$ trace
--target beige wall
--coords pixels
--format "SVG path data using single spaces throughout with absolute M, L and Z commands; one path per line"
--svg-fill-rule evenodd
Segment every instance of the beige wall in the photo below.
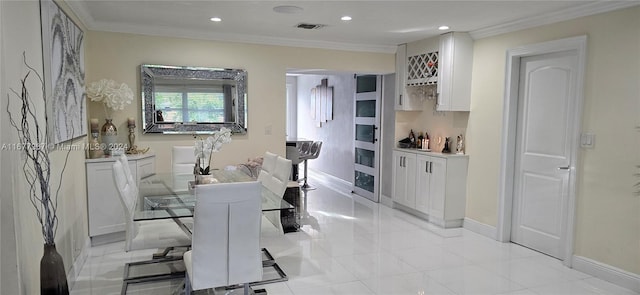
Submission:
M 88 35 L 87 58 L 87 83 L 104 78 L 113 79 L 128 84 L 135 92 L 134 104 L 114 115 L 114 120 L 119 132 L 119 142 L 126 142 L 126 117 L 135 117 L 138 125 L 136 135 L 138 147 L 150 147 L 158 156 L 157 171 L 170 171 L 171 145 L 193 145 L 193 137 L 186 135 L 148 135 L 140 133 L 141 105 L 139 78 L 139 65 L 144 63 L 189 66 L 239 68 L 248 70 L 248 134 L 242 136 L 234 135 L 231 143 L 224 146 L 218 154 L 213 157 L 213 167 L 220 168 L 232 164 L 243 163 L 250 157 L 260 156 L 267 150 L 285 155 L 286 88 L 285 77 L 287 68 L 306 69 L 322 69 L 351 72 L 382 73 L 394 72 L 395 66 L 394 54 L 370 53 L 260 45 L 208 41 L 188 39 L 157 37 L 90 31 Z M 89 117 L 105 119 L 101 104 L 90 101 Z M 271 129 L 271 135 L 267 135 L 266 129 Z
M 578 164 L 575 254 L 589 258 L 640 275 L 640 197 L 634 195 L 633 184 L 639 180 L 632 175 L 637 172 L 635 165 L 640 164 L 639 133 L 633 128 L 639 124 L 640 66 L 640 8 L 632 8 L 483 39 L 475 40 L 472 91 L 472 104 L 468 119 L 467 140 L 467 151 L 470 156 L 466 217 L 494 226 L 498 223 L 498 180 L 503 110 L 503 99 L 506 50 L 523 45 L 581 35 L 588 35 L 587 60 L 583 117 L 583 131 L 596 134 L 596 144 L 594 149 L 581 149 Z
M 28 197 L 28 186 L 22 173 L 22 165 L 24 158 L 18 150 L 2 149 L 2 198 L 3 204 L 6 199 L 13 200 L 13 209 L 16 237 L 2 237 L 15 239 L 19 294 L 39 294 L 39 264 L 43 251 L 43 239 L 40 226 L 36 217 L 36 212 Z M 20 90 L 19 80 L 23 78 L 27 71 L 22 62 L 22 54 L 24 50 L 28 63 L 42 74 L 42 49 L 41 45 L 39 5 L 37 1 L 1 1 L 2 9 L 2 54 L 3 78 L 1 96 L 6 98 L 10 88 Z M 75 151 L 70 154 L 59 195 L 57 216 L 59 224 L 57 229 L 56 242 L 58 252 L 62 255 L 67 272 L 69 273 L 74 262 L 81 254 L 87 240 L 86 193 L 84 159 L 84 151 Z M 54 151 L 50 154 L 51 160 L 51 177 L 50 182 L 53 194 L 60 180 L 60 172 L 66 153 L 61 151 Z M 16 131 L 8 124 L 8 117 L 5 113 L 7 99 L 2 99 L 2 144 L 17 143 Z M 34 80 L 27 85 L 39 114 L 43 114 L 44 106 L 42 99 L 41 86 Z M 18 114 L 15 103 L 11 109 L 14 115 Z M 80 144 L 86 139 L 82 138 L 72 143 Z

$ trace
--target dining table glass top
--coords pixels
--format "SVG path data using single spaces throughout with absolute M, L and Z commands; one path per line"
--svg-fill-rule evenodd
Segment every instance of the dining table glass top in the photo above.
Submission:
M 137 221 L 174 218 L 193 217 L 193 211 L 195 204 L 195 191 L 193 188 L 194 174 L 187 174 L 157 173 L 140 180 L 139 189 L 139 196 L 134 215 L 134 220 Z M 283 199 L 266 188 L 262 186 L 262 211 L 272 211 L 293 209 L 294 207 Z M 215 170 L 210 174 L 220 183 L 245 182 L 256 181 L 252 178 L 241 171 Z

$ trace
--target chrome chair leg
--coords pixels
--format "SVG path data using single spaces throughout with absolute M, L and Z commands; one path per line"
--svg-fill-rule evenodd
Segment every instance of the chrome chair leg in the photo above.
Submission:
M 309 185 L 307 181 L 308 181 L 308 171 L 307 166 L 308 168 L 308 164 L 307 160 L 304 160 L 305 167 L 304 168 L 304 182 L 302 186 L 300 187 L 301 189 L 306 191 L 311 190 L 315 190 L 316 188 Z

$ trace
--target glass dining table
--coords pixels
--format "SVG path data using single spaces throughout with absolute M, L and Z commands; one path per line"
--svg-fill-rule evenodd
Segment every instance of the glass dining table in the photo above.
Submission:
M 139 222 L 164 219 L 172 219 L 190 237 L 193 227 L 183 220 L 193 216 L 196 199 L 194 185 L 194 174 L 188 174 L 156 173 L 140 180 L 137 206 L 134 215 L 134 221 Z M 130 263 L 126 264 L 124 277 L 122 294 L 135 294 L 135 290 L 141 288 L 149 288 L 153 289 L 156 284 L 174 284 L 184 277 L 184 267 L 181 256 L 175 257 L 168 256 L 157 259 L 155 255 L 153 260 Z M 263 262 L 263 277 L 261 281 L 251 283 L 251 285 L 258 285 L 288 280 L 283 270 L 278 266 L 273 257 L 266 248 L 262 248 Z M 262 198 L 262 211 L 294 210 L 295 207 L 264 187 L 261 192 Z M 256 180 L 240 171 L 215 170 L 211 173 L 218 183 L 247 182 Z M 168 254 L 168 248 L 163 254 Z
M 139 186 L 139 197 L 134 215 L 134 221 L 140 221 L 162 219 L 171 219 L 189 217 L 193 217 L 193 210 L 195 205 L 194 174 L 157 173 L 141 179 Z M 262 211 L 274 211 L 291 210 L 295 208 L 292 205 L 266 188 L 262 186 Z M 220 183 L 247 182 L 256 180 L 242 172 L 237 170 L 213 170 L 211 175 Z

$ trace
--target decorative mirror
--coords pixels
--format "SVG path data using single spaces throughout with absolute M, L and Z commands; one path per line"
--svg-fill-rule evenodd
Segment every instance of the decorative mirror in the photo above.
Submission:
M 246 118 L 247 113 L 246 108 L 247 96 L 246 89 L 247 71 L 238 69 L 207 68 L 155 65 L 141 65 L 141 84 L 144 107 L 142 115 L 144 133 L 183 134 L 209 134 L 223 127 L 230 128 L 233 133 L 246 133 L 247 127 Z

